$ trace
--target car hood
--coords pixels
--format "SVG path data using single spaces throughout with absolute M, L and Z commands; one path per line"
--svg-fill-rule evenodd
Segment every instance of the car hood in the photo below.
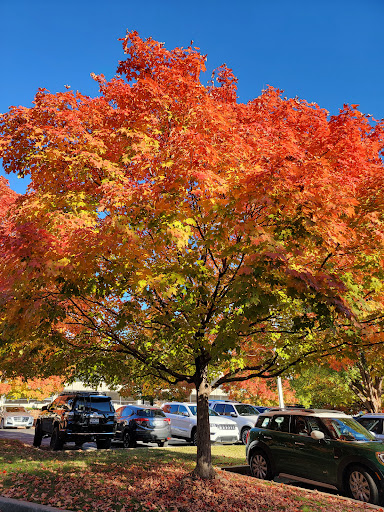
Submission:
M 4 417 L 16 417 L 14 416 L 21 417 L 19 416 L 28 417 L 33 417 L 32 415 L 26 412 L 20 411 L 16 412 L 3 412 L 2 415 Z
M 210 424 L 235 424 L 236 426 L 236 422 L 230 419 L 222 417 L 223 416 L 210 416 L 209 419 Z

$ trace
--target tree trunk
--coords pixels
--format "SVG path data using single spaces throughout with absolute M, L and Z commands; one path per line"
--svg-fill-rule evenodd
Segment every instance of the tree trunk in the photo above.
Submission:
M 373 375 L 374 370 L 367 363 L 364 353 L 360 353 L 360 360 L 357 364 L 361 378 L 360 382 L 356 380 L 351 382 L 351 388 L 358 397 L 366 411 L 370 413 L 376 413 L 381 411 L 383 376 Z
M 193 472 L 193 475 L 204 479 L 211 479 L 215 478 L 216 474 L 213 468 L 211 460 L 211 450 L 210 435 L 209 412 L 208 399 L 212 388 L 208 382 L 207 375 L 208 366 L 207 363 L 202 363 L 200 359 L 196 359 L 196 378 L 195 382 L 197 397 L 197 461 L 196 466 Z

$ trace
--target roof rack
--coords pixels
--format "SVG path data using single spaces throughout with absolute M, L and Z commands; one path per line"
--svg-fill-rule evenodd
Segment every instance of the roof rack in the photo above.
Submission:
M 90 395 L 103 396 L 107 396 L 106 392 L 92 391 L 87 390 L 83 391 L 65 391 L 60 393 L 60 396 L 65 395 Z

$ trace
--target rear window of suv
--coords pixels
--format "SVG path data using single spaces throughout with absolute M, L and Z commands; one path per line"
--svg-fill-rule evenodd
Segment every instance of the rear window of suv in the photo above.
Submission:
M 90 396 L 91 410 L 92 410 L 104 412 L 114 412 L 114 409 L 110 400 L 103 397 L 96 397 L 92 396 L 91 398 Z

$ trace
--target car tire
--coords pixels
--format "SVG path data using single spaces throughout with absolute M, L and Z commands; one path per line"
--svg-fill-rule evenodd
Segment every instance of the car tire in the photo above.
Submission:
M 127 430 L 126 429 L 123 433 L 123 438 L 122 436 L 123 443 L 123 447 L 126 448 L 134 448 L 136 445 L 136 443 L 131 433 Z
M 247 443 L 247 436 L 250 429 L 249 427 L 244 427 L 241 432 L 241 438 L 242 444 L 246 445 Z
M 157 443 L 159 447 L 167 447 L 168 445 L 168 441 L 160 441 Z
M 38 423 L 35 428 L 34 440 L 33 441 L 33 446 L 38 448 L 39 446 L 40 448 L 42 440 L 43 436 L 43 433 L 41 423 Z
M 347 491 L 350 497 L 356 500 L 378 505 L 379 503 L 379 492 L 378 487 L 371 473 L 362 466 L 353 466 L 348 472 L 346 481 Z
M 96 439 L 96 443 L 97 449 L 110 449 L 111 447 L 111 439 Z
M 62 440 L 60 439 L 59 434 L 59 429 L 57 425 L 53 430 L 50 441 L 50 449 L 53 451 L 58 451 L 62 449 L 64 444 Z
M 196 446 L 197 446 L 197 430 L 195 427 L 192 431 L 191 436 L 191 440 L 190 440 L 193 445 Z
M 274 476 L 272 471 L 272 467 L 269 459 L 263 451 L 257 449 L 252 452 L 250 459 L 250 463 L 249 464 L 252 477 L 258 478 L 264 480 L 271 480 Z

